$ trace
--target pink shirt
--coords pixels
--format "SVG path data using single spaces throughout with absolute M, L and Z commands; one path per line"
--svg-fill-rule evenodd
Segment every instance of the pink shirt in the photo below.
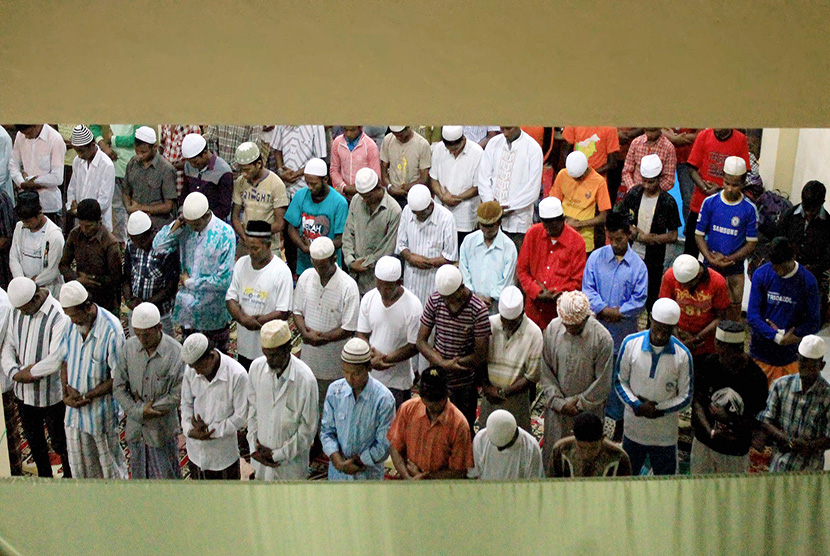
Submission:
M 332 184 L 338 192 L 342 193 L 345 185 L 354 186 L 356 172 L 365 167 L 372 168 L 380 178 L 380 164 L 378 146 L 364 132 L 359 139 L 357 145 L 353 151 L 349 150 L 345 136 L 342 134 L 333 140 L 331 148 L 331 157 L 330 172 Z

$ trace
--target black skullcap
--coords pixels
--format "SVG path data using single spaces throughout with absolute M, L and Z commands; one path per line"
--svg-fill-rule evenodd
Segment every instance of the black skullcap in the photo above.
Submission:
M 794 251 L 790 242 L 787 237 L 780 236 L 773 239 L 771 243 L 769 257 L 771 263 L 776 264 L 780 264 L 792 260 L 795 255 Z
M 603 436 L 603 424 L 600 418 L 594 414 L 589 412 L 583 412 L 574 417 L 573 428 L 574 435 L 577 440 L 587 442 L 593 442 L 601 440 Z
M 100 206 L 97 200 L 93 199 L 85 199 L 78 203 L 77 212 L 77 216 L 79 220 L 96 222 L 101 220 L 102 215 Z
M 250 237 L 271 238 L 272 234 L 271 225 L 267 222 L 260 220 L 249 220 L 246 225 L 245 234 Z
M 445 373 L 444 370 L 438 367 L 430 367 L 421 374 L 419 394 L 428 401 L 435 401 L 445 398 L 448 392 Z
M 41 207 L 39 194 L 35 191 L 29 190 L 19 192 L 18 199 L 15 209 L 15 214 L 18 220 L 28 219 L 38 215 L 41 211 Z

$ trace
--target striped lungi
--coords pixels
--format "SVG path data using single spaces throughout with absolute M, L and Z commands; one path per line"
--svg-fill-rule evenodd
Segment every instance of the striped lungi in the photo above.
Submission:
M 101 478 L 124 479 L 128 478 L 125 455 L 119 441 L 119 434 L 117 429 L 98 435 L 82 432 L 77 427 L 65 426 L 68 456 L 73 478 Z
M 181 473 L 179 459 L 179 451 L 177 439 L 174 437 L 162 443 L 161 447 L 154 447 L 142 442 L 128 442 L 130 456 L 129 469 L 131 479 L 181 479 Z

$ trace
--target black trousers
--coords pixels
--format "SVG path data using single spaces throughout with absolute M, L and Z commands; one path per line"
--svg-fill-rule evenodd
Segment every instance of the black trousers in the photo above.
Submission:
M 467 386 L 450 389 L 450 401 L 458 408 L 468 421 L 472 439 L 474 436 L 474 426 L 476 419 L 478 399 L 478 392 L 475 385 Z
M 52 477 L 53 475 L 49 456 L 49 452 L 44 430 L 44 425 L 48 430 L 53 450 L 59 455 L 62 462 L 65 477 L 71 477 L 64 426 L 65 405 L 61 402 L 47 407 L 38 407 L 27 405 L 17 399 L 17 405 L 23 430 L 31 450 L 33 458 L 37 467 L 39 477 Z
M 219 471 L 203 470 L 189 460 L 188 465 L 190 473 L 190 478 L 193 480 L 241 480 L 241 469 L 239 459 L 235 463 L 223 470 Z

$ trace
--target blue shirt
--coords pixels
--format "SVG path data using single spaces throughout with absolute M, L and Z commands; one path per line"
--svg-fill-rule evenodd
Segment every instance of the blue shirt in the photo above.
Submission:
M 320 432 L 320 437 L 324 453 L 330 457 L 334 452 L 339 452 L 347 459 L 357 456 L 366 467 L 365 470 L 354 475 L 349 475 L 336 470 L 333 464 L 329 463 L 328 480 L 379 480 L 383 478 L 384 463 L 389 454 L 390 446 L 387 436 L 395 414 L 395 403 L 393 395 L 383 384 L 370 376 L 366 385 L 356 400 L 352 389 L 344 378 L 332 383 L 327 390 Z
M 706 236 L 706 242 L 710 251 L 717 252 L 728 256 L 740 249 L 746 242 L 757 241 L 758 236 L 757 221 L 757 213 L 755 205 L 744 196 L 736 203 L 727 202 L 724 197 L 724 192 L 706 197 L 702 204 L 696 228 L 696 234 Z
M 230 315 L 226 307 L 225 296 L 231 282 L 235 260 L 236 238 L 232 227 L 213 214 L 210 221 L 205 229 L 199 232 L 186 225 L 171 233 L 171 228 L 175 221 L 163 227 L 154 238 L 153 249 L 163 253 L 171 253 L 179 249 L 182 270 L 189 277 L 177 293 L 173 313 L 173 321 L 185 328 L 207 331 L 223 329 L 230 320 Z
M 460 248 L 460 260 L 459 267 L 462 273 L 464 285 L 475 293 L 498 300 L 503 289 L 515 282 L 517 259 L 517 251 L 514 243 L 500 230 L 489 247 L 485 244 L 483 232 L 479 230 L 466 236 Z
M 622 259 L 618 262 L 612 247 L 608 245 L 594 251 L 588 259 L 584 270 L 582 290 L 590 302 L 592 311 L 597 315 L 607 307 L 618 307 L 624 318 L 619 322 L 600 321 L 611 333 L 614 340 L 615 350 L 619 348 L 620 344 L 625 337 L 638 331 L 637 321 L 639 314 L 645 306 L 648 289 L 648 274 L 645 262 L 629 247 Z
M 747 321 L 751 330 L 750 355 L 763 362 L 775 366 L 784 366 L 797 361 L 797 345 L 782 346 L 774 342 L 779 329 L 786 331 L 794 328 L 794 334 L 800 337 L 817 333 L 820 325 L 820 297 L 816 279 L 803 266 L 796 264 L 796 268 L 786 277 L 782 278 L 773 269 L 771 263 L 766 263 L 753 273 L 747 311 Z M 768 320 L 774 322 L 777 328 L 770 326 Z
M 327 196 L 320 204 L 313 201 L 308 187 L 299 190 L 294 195 L 284 217 L 286 221 L 310 241 L 318 237 L 325 236 L 333 240 L 343 233 L 348 213 L 349 205 L 345 198 L 333 188 L 329 187 Z M 298 251 L 297 270 L 297 275 L 301 275 L 303 271 L 312 266 L 310 256 L 302 251 Z M 337 261 L 342 268 L 341 250 L 337 249 Z
M 89 334 L 84 338 L 75 324 L 68 322 L 64 339 L 61 349 L 66 360 L 67 383 L 82 394 L 89 392 L 103 382 L 112 378 L 112 372 L 122 354 L 124 345 L 124 332 L 119 320 L 111 313 L 97 305 L 97 315 Z M 113 395 L 110 393 L 93 399 L 91 403 L 79 408 L 66 407 L 65 425 L 96 436 L 103 435 L 116 430 L 123 414 Z

